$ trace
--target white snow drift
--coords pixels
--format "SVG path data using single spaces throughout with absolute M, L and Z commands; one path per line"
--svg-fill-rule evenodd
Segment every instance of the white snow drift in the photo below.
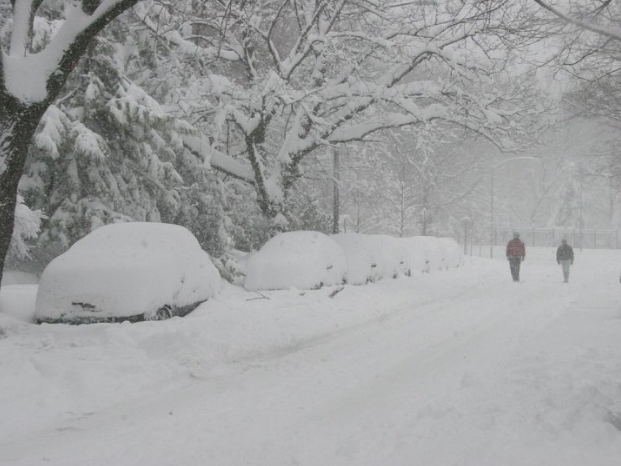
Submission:
M 203 302 L 217 293 L 221 285 L 220 275 L 207 254 L 200 247 L 196 239 L 187 229 L 175 225 L 151 223 L 121 223 L 101 227 L 73 245 L 69 250 L 51 262 L 42 275 L 36 302 L 36 318 L 40 321 L 75 320 L 96 321 L 141 316 L 147 319 L 156 318 L 156 312 L 166 306 L 174 310 Z

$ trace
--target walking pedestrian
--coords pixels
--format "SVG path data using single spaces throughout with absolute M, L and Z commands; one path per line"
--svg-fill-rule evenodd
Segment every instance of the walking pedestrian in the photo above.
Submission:
M 517 232 L 515 232 L 512 239 L 508 242 L 506 249 L 506 256 L 509 262 L 512 276 L 514 282 L 519 282 L 520 278 L 519 276 L 520 272 L 520 268 L 521 262 L 525 260 L 525 247 L 524 243 L 520 239 L 520 234 Z
M 562 239 L 561 245 L 558 247 L 556 257 L 557 255 L 557 263 L 562 266 L 564 281 L 564 283 L 568 283 L 570 268 L 571 264 L 573 266 L 574 256 L 573 248 L 568 244 L 566 239 Z

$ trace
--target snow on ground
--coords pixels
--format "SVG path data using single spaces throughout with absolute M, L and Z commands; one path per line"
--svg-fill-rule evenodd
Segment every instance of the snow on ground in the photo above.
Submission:
M 331 298 L 334 286 L 314 291 L 247 292 L 232 286 L 185 318 L 135 324 L 98 324 L 86 326 L 32 325 L 6 314 L 0 314 L 0 459 L 2 465 L 264 465 L 502 465 L 617 466 L 621 460 L 621 251 L 578 251 L 569 284 L 562 284 L 562 274 L 554 259 L 554 249 L 529 249 L 522 271 L 523 283 L 512 283 L 506 261 L 467 257 L 465 267 L 360 286 L 347 286 Z

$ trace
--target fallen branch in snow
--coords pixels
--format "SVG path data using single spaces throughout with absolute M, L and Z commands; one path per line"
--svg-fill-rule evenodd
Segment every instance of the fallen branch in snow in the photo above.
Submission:
M 344 289 L 344 287 L 340 287 L 332 291 L 329 296 L 330 298 L 334 298 L 334 296 L 335 296 Z
M 265 299 L 270 300 L 270 298 L 257 291 L 254 292 L 260 295 L 260 297 L 258 297 L 246 299 L 246 301 L 249 301 L 261 299 Z

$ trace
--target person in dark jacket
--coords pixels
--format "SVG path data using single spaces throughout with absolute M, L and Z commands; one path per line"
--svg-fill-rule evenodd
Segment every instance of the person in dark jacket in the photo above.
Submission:
M 506 249 L 506 256 L 509 262 L 512 276 L 514 282 L 519 282 L 519 278 L 520 268 L 521 262 L 525 260 L 525 246 L 523 242 L 519 239 L 520 237 L 519 233 L 515 232 L 513 236 L 513 239 L 508 242 Z
M 567 239 L 562 239 L 561 245 L 558 247 L 556 256 L 557 258 L 557 263 L 562 266 L 563 273 L 564 279 L 564 283 L 568 283 L 569 274 L 570 270 L 570 266 L 573 265 L 574 255 L 573 248 L 567 244 Z

